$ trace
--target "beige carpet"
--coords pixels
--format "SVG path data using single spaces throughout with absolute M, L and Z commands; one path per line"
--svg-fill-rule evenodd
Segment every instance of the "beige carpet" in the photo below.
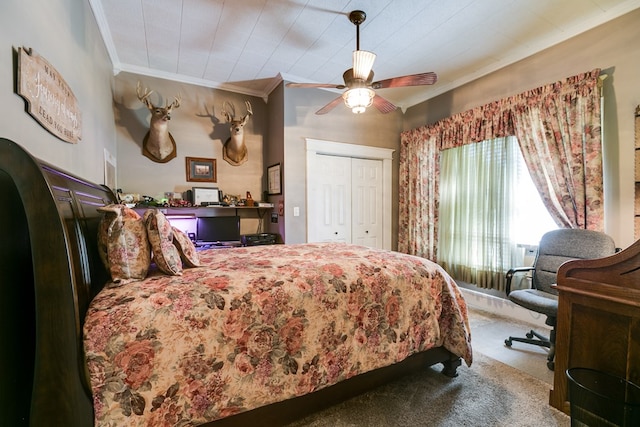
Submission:
M 287 427 L 352 427 L 459 426 L 570 426 L 569 417 L 548 405 L 550 385 L 531 376 L 475 351 L 472 367 L 461 366 L 458 370 L 459 376 L 452 379 L 446 377 L 439 372 L 441 365 L 405 377 L 288 425 Z

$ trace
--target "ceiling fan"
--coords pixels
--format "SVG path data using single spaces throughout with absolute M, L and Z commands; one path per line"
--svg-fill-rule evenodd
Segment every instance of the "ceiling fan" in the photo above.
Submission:
M 343 75 L 344 84 L 302 83 L 288 83 L 286 87 L 349 89 L 341 95 L 317 111 L 316 114 L 326 114 L 343 101 L 347 107 L 352 109 L 352 113 L 363 113 L 367 107 L 374 105 L 381 113 L 388 113 L 395 110 L 396 106 L 373 91 L 377 89 L 392 88 L 435 84 L 438 76 L 432 72 L 401 76 L 373 82 L 374 73 L 372 68 L 376 55 L 372 52 L 360 50 L 359 35 L 359 27 L 366 19 L 365 11 L 355 10 L 349 13 L 349 19 L 356 27 L 356 49 L 353 53 L 353 67 L 345 71 Z

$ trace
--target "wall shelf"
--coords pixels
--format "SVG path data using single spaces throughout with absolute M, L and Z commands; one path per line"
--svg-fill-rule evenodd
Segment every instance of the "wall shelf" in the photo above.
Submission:
M 198 217 L 215 216 L 230 215 L 228 214 L 238 215 L 240 211 L 251 212 L 256 212 L 261 218 L 264 214 L 264 211 L 273 210 L 272 206 L 265 207 L 257 206 L 221 206 L 217 205 L 215 206 L 178 207 L 165 207 L 143 206 L 136 206 L 134 209 L 142 216 L 147 209 L 157 209 L 166 215 L 182 215 Z M 225 213 L 221 215 L 222 212 L 226 212 Z
M 244 234 L 262 233 L 265 228 L 265 217 L 268 217 L 267 213 L 274 209 L 270 206 L 266 207 L 252 206 L 217 206 L 195 207 L 166 207 L 138 206 L 133 208 L 141 217 L 149 209 L 157 209 L 165 215 L 171 218 L 172 224 L 176 220 L 188 220 L 183 222 L 188 223 L 190 219 L 194 224 L 182 231 L 189 232 L 195 232 L 195 218 L 231 216 L 237 216 L 241 218 L 241 228 Z

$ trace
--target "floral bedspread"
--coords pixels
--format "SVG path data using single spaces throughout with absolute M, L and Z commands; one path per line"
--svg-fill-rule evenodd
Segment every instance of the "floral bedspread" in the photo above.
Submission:
M 460 356 L 470 365 L 472 358 L 466 304 L 454 282 L 438 265 L 418 257 L 346 244 L 322 243 L 205 250 L 199 253 L 203 267 L 185 269 L 182 276 L 168 276 L 155 272 L 147 279 L 118 287 L 107 287 L 93 300 L 86 318 L 84 344 L 93 394 L 96 426 L 183 426 L 199 424 L 314 391 L 367 371 L 400 361 L 414 353 L 441 346 Z

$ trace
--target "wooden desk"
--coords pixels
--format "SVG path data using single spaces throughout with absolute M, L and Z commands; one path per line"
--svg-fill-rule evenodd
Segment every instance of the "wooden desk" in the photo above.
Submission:
M 569 412 L 567 369 L 575 367 L 591 368 L 612 374 L 640 385 L 640 240 L 626 249 L 609 257 L 593 260 L 580 260 L 570 261 L 562 265 L 558 271 L 557 286 L 559 293 L 554 380 L 553 388 L 550 393 L 550 405 L 568 414 Z

